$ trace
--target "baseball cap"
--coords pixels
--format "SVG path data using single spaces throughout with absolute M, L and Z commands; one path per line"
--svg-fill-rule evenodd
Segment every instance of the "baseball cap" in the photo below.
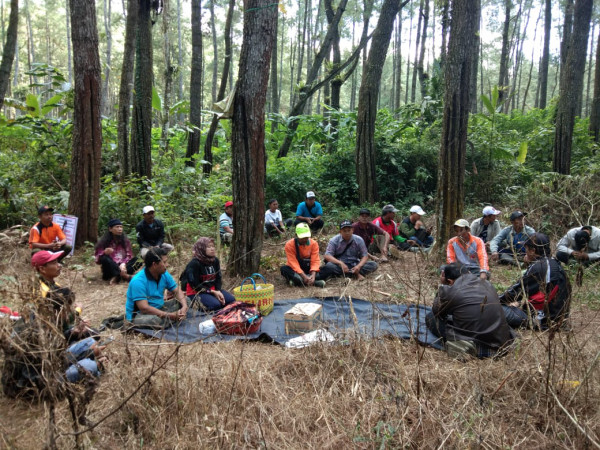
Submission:
M 366 208 L 362 208 L 361 210 L 360 208 L 359 215 L 361 215 L 366 214 L 370 216 L 371 214 L 370 210 Z
M 224 205 L 225 209 L 226 208 L 230 206 L 233 206 L 233 202 L 231 201 L 227 201 Z
M 470 228 L 469 222 L 465 219 L 458 219 L 454 224 L 455 228 L 456 227 Z
M 512 221 L 518 218 L 526 216 L 527 214 L 519 210 L 515 210 L 517 211 L 512 212 L 510 216 L 510 221 Z
M 349 220 L 345 220 L 340 223 L 340 230 L 347 227 L 352 227 L 352 222 Z
M 154 206 L 147 205 L 149 206 L 145 206 L 142 211 L 144 215 L 150 212 L 154 212 L 156 210 L 152 207 Z
M 482 212 L 484 216 L 493 215 L 498 215 L 502 212 L 498 210 L 497 210 L 492 206 L 488 206 L 484 207 Z
M 398 210 L 391 204 L 387 204 L 389 205 L 385 205 L 382 210 L 382 214 L 385 214 L 389 212 L 398 212 Z
M 45 212 L 49 211 L 53 212 L 54 210 L 55 209 L 46 205 L 45 205 L 38 208 L 38 215 L 40 215 L 44 213 Z
M 302 238 L 309 237 L 311 236 L 311 232 L 308 224 L 306 223 L 299 223 L 296 227 L 296 234 L 298 238 Z
M 316 197 L 314 192 L 313 191 L 309 191 L 306 193 L 306 197 L 307 199 L 310 198 L 314 198 Z
M 43 250 L 36 253 L 32 256 L 31 263 L 33 267 L 39 267 L 44 265 L 61 257 L 64 253 L 64 251 L 52 252 Z
M 414 205 L 410 208 L 410 212 L 413 213 L 415 213 L 422 216 L 427 214 L 423 211 L 423 209 L 418 205 Z

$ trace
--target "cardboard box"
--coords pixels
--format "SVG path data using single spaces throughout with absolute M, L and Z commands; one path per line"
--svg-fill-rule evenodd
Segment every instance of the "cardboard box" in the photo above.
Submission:
M 294 306 L 284 314 L 285 326 L 285 330 L 286 334 L 300 334 L 315 330 L 319 327 L 323 319 L 322 305 L 314 303 L 299 303 Z

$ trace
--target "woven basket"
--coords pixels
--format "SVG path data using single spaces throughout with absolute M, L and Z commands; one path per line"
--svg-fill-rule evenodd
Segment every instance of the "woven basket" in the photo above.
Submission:
M 262 315 L 267 315 L 273 310 L 274 296 L 274 285 L 266 283 L 266 279 L 262 275 L 255 273 L 243 280 L 240 286 L 233 289 L 233 294 L 237 302 L 238 301 L 254 304 Z M 263 279 L 264 283 L 256 283 L 253 278 L 255 275 Z M 244 287 L 244 284 L 250 279 L 252 286 L 248 285 Z

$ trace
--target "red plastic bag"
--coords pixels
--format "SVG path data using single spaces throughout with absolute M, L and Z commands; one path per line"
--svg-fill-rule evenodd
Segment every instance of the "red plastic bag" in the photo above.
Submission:
M 218 333 L 222 334 L 237 335 L 245 335 L 257 332 L 260 328 L 263 318 L 256 307 L 251 304 L 236 301 L 226 306 L 215 314 L 212 319 Z

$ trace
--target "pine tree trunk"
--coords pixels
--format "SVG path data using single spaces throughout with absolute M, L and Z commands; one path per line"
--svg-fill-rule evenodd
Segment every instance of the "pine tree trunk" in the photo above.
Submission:
M 572 32 L 565 64 L 561 72 L 559 100 L 557 107 L 554 150 L 553 170 L 561 174 L 570 174 L 572 142 L 575 117 L 577 110 L 577 97 L 582 91 L 588 38 L 593 4 L 593 0 L 577 0 L 574 7 Z
M 235 0 L 229 0 L 229 3 L 224 32 L 225 48 L 225 53 L 226 55 L 224 61 L 221 81 L 217 95 L 217 101 L 223 100 L 225 96 L 227 86 L 229 70 L 232 58 L 232 49 L 231 32 Z M 204 160 L 210 163 L 208 164 L 204 164 L 203 168 L 205 174 L 210 174 L 212 169 L 212 149 L 214 138 L 218 125 L 219 119 L 217 115 L 213 115 L 210 127 L 205 139 L 204 152 Z
M 420 4 L 419 8 L 418 17 L 417 31 L 415 47 L 415 51 L 413 67 L 411 86 L 411 101 L 413 104 L 416 100 L 416 84 L 418 65 L 420 44 L 421 40 L 421 34 L 422 14 L 424 6 L 424 1 L 428 0 L 420 0 Z
M 119 102 L 117 118 L 117 128 L 118 150 L 121 181 L 132 173 L 132 154 L 129 141 L 130 107 L 132 100 L 136 33 L 138 12 L 139 8 L 138 4 L 139 0 L 128 0 L 125 36 L 119 93 Z
M 170 11 L 169 2 L 165 2 L 162 14 L 163 55 L 165 67 L 164 72 L 164 86 L 160 117 L 161 127 L 161 147 L 164 154 L 168 153 L 169 147 L 170 109 L 171 105 L 171 98 L 173 79 L 175 68 L 172 63 L 172 47 L 169 34 L 170 18 Z
M 477 113 L 477 79 L 479 64 L 479 58 L 481 43 L 480 33 L 481 11 L 481 0 L 476 0 L 475 3 L 476 10 L 472 12 L 472 17 L 475 22 L 475 36 L 472 45 L 472 51 L 473 53 L 471 57 L 472 62 L 471 64 L 470 93 L 470 113 Z
M 447 40 L 449 25 L 449 8 L 450 0 L 442 0 L 442 6 L 441 29 L 442 39 L 440 55 L 440 64 L 443 70 L 446 57 L 447 53 Z
M 112 51 L 111 15 L 111 0 L 103 0 L 103 14 L 106 44 L 106 63 L 104 71 L 104 85 L 102 93 L 102 110 L 104 115 L 108 117 L 112 116 L 112 105 L 110 101 L 110 79 L 112 63 L 111 59 Z
M 66 33 L 67 55 L 67 61 L 68 81 L 71 85 L 72 81 L 72 62 L 71 51 L 70 32 L 71 34 L 70 27 L 70 19 L 69 0 L 65 0 L 65 7 L 66 11 L 65 18 Z
M 177 0 L 177 23 L 178 45 L 178 65 L 179 69 L 178 80 L 178 93 L 177 97 L 178 101 L 182 101 L 184 97 L 184 93 L 183 70 L 180 69 L 183 67 L 183 46 L 182 41 L 181 18 L 181 0 Z M 183 121 L 183 113 L 178 114 L 178 120 Z
M 549 49 L 552 20 L 552 9 L 551 0 L 545 0 L 545 11 L 544 34 L 544 38 L 542 58 L 540 66 L 539 81 L 540 90 L 539 97 L 539 103 L 538 105 L 540 109 L 545 109 L 547 101 L 549 62 Z
M 219 54 L 218 50 L 215 21 L 214 6 L 214 0 L 210 0 L 208 3 L 209 5 L 210 19 L 210 25 L 212 37 L 213 55 L 212 73 L 211 96 L 211 102 L 214 103 L 217 101 L 217 91 L 218 69 Z
M 136 43 L 136 59 L 134 77 L 134 93 L 131 140 L 132 160 L 132 172 L 150 178 L 152 174 L 152 162 L 151 157 L 152 141 L 151 137 L 152 119 L 153 58 L 152 41 L 151 0 L 140 0 L 139 4 Z
M 400 0 L 385 0 L 382 6 L 378 22 L 374 31 L 370 49 L 359 92 L 359 101 L 357 119 L 357 135 L 355 161 L 358 187 L 359 191 L 359 203 L 375 203 L 378 199 L 378 194 L 376 182 L 376 157 L 374 137 L 378 98 L 380 89 L 381 77 L 392 33 L 395 18 L 400 8 Z
M 94 0 L 70 0 L 74 68 L 74 99 L 72 155 L 70 181 L 69 213 L 79 218 L 75 245 L 80 245 L 87 241 L 94 242 L 98 236 L 99 200 L 100 185 L 102 136 L 100 106 L 101 73 L 98 49 L 98 40 L 95 5 Z
M 419 79 L 421 90 L 421 98 L 424 98 L 427 94 L 427 81 L 428 77 L 424 69 L 424 64 L 426 45 L 428 24 L 429 22 L 430 3 L 429 0 L 424 0 L 423 20 L 423 24 L 421 36 L 420 54 L 417 66 L 417 71 Z
M 589 129 L 590 133 L 593 137 L 595 142 L 600 142 L 600 34 L 597 41 L 595 60 L 594 86 L 593 97 L 591 107 L 589 125 Z
M 11 0 L 11 10 L 9 18 L 9 23 L 7 31 L 7 38 L 3 48 L 2 59 L 0 66 L 0 109 L 3 107 L 4 99 L 10 83 L 11 71 L 16 49 L 18 26 L 18 0 Z
M 234 113 L 232 123 L 232 177 L 234 212 L 234 235 L 230 260 L 233 273 L 245 276 L 258 271 L 260 262 L 263 238 L 264 214 L 264 190 L 266 163 L 264 140 L 265 136 L 265 106 L 268 88 L 269 68 L 274 35 L 276 31 L 278 10 L 271 0 L 244 0 L 244 18 L 243 39 L 238 72 L 240 74 L 234 100 Z M 260 14 L 255 13 L 259 9 Z
M 508 66 L 509 44 L 510 15 L 512 6 L 512 0 L 505 0 L 505 19 L 503 27 L 502 40 L 502 47 L 501 52 L 498 85 L 499 93 L 498 102 L 502 103 L 507 96 L 508 82 Z
M 201 102 L 202 88 L 202 56 L 203 52 L 202 41 L 201 18 L 201 4 L 200 0 L 192 0 L 191 5 L 192 52 L 191 61 L 190 100 L 190 106 L 189 121 L 193 131 L 188 131 L 188 138 L 186 156 L 189 160 L 186 164 L 189 166 L 194 166 L 193 156 L 198 154 L 200 146 L 201 132 L 201 112 L 202 106 Z M 206 146 L 204 158 L 207 162 L 203 167 L 204 173 L 210 173 L 212 169 L 212 140 L 207 154 Z
M 445 83 L 444 110 L 442 122 L 442 134 L 439 157 L 437 205 L 438 212 L 437 225 L 437 242 L 441 244 L 442 249 L 452 233 L 452 226 L 455 220 L 462 217 L 464 204 L 464 183 L 469 104 L 472 49 L 472 42 L 475 37 L 476 23 L 476 18 L 470 14 L 477 9 L 475 0 L 454 0 L 452 5 L 451 20 L 451 26 L 445 70 Z
M 590 103 L 591 103 L 590 97 L 591 81 L 591 77 L 592 69 L 594 62 L 594 53 L 595 49 L 594 44 L 594 40 L 596 25 L 596 23 L 592 23 L 592 29 L 590 34 L 589 55 L 589 60 L 587 73 L 586 94 L 586 113 L 589 117 L 591 107 Z

